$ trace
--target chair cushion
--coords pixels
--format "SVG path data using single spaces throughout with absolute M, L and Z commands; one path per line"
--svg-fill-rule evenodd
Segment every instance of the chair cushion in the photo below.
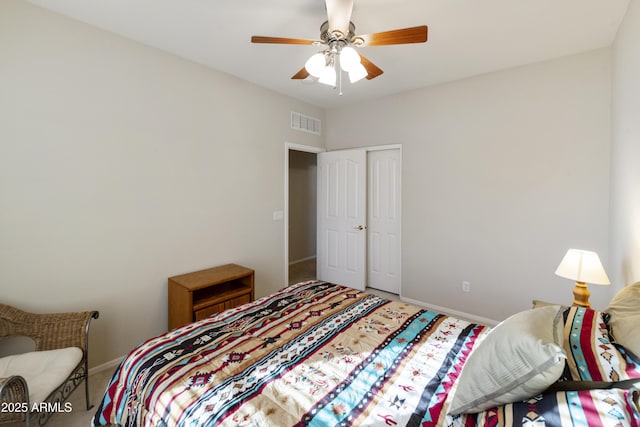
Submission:
M 0 358 L 0 377 L 7 377 L 13 375 L 20 375 L 26 380 L 29 390 L 29 396 L 30 402 L 43 402 L 50 393 L 63 383 L 80 361 L 83 355 L 82 350 L 76 347 L 42 351 L 36 351 Z

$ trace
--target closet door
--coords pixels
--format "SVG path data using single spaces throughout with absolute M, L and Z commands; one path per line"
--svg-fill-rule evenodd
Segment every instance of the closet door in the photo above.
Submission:
M 361 290 L 365 290 L 366 264 L 366 211 L 367 151 L 362 149 L 325 152 L 318 154 L 318 186 L 317 203 L 318 207 L 317 222 L 317 279 L 344 285 Z
M 368 151 L 368 233 L 368 286 L 396 294 L 400 294 L 401 274 L 401 149 L 396 149 Z

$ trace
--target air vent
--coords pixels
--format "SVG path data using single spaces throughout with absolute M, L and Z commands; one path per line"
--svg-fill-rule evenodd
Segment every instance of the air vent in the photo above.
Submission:
M 295 112 L 291 112 L 291 127 L 292 129 L 315 134 L 320 136 L 321 132 L 321 120 L 316 118 L 311 117 Z

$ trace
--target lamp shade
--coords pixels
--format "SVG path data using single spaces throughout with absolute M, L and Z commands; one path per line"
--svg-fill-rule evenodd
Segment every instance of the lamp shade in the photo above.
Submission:
M 323 71 L 327 64 L 325 63 L 327 62 L 324 53 L 320 52 L 315 54 L 309 58 L 305 64 L 305 68 L 312 76 L 316 77 L 320 77 Z
M 327 65 L 322 71 L 319 77 L 319 82 L 330 86 L 335 86 L 337 77 L 336 76 L 336 71 L 333 66 L 329 65 Z
M 351 71 L 361 63 L 361 59 L 359 55 L 356 50 L 351 47 L 347 46 L 342 49 L 340 53 L 340 65 L 343 70 L 347 72 Z
M 556 275 L 579 282 L 602 285 L 609 285 L 610 281 L 602 265 L 598 255 L 595 252 L 575 249 L 569 249 L 560 263 L 555 272 Z
M 350 83 L 354 83 L 364 78 L 368 75 L 368 73 L 365 67 L 360 63 L 358 63 L 349 73 Z

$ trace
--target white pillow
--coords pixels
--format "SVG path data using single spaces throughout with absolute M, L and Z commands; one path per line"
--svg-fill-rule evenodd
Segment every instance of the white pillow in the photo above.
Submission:
M 496 406 L 529 398 L 543 391 L 556 381 L 562 374 L 565 364 L 566 355 L 563 349 L 563 323 L 561 306 L 553 305 L 520 312 L 499 323 L 470 354 L 457 381 L 449 412 L 454 414 L 479 412 Z
M 609 304 L 605 311 L 610 314 L 609 324 L 615 341 L 639 357 L 640 357 L 640 281 L 625 287 L 616 294 Z

